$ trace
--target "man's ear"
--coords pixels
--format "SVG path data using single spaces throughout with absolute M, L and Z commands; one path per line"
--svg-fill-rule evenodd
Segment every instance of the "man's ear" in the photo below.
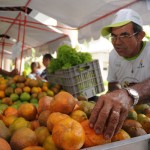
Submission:
M 138 36 L 139 34 L 138 39 L 139 37 L 141 41 L 145 36 L 145 32 L 143 31 L 139 32 Z

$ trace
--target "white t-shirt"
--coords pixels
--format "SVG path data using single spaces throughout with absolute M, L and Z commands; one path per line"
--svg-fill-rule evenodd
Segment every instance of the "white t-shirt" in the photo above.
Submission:
M 119 82 L 123 87 L 129 83 L 138 83 L 149 78 L 150 78 L 150 42 L 144 42 L 144 45 L 142 50 L 140 54 L 136 59 L 128 60 L 123 57 L 119 56 L 117 52 L 114 50 L 111 51 L 109 58 L 109 65 L 108 76 L 107 78 L 108 82 Z

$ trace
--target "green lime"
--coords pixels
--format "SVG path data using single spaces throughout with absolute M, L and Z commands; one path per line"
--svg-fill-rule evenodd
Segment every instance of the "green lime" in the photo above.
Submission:
M 29 101 L 31 97 L 29 93 L 25 92 L 23 92 L 20 96 L 20 100 L 23 101 Z
M 18 94 L 14 93 L 13 92 L 10 96 L 10 97 L 13 102 L 18 100 L 19 98 Z

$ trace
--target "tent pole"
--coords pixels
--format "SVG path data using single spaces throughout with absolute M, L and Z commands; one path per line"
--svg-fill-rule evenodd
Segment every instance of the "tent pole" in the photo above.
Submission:
M 5 38 L 2 38 L 2 47 L 1 60 L 1 67 L 3 70 L 3 58 L 4 52 L 5 42 Z
M 22 65 L 22 61 L 24 48 L 25 35 L 26 31 L 26 14 L 24 17 L 24 23 L 23 34 L 22 47 L 21 55 L 20 62 L 20 67 L 19 74 L 21 74 Z

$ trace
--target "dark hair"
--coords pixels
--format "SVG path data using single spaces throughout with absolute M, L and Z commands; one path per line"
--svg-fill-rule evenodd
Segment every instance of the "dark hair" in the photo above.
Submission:
M 36 62 L 32 62 L 31 64 L 31 68 L 33 71 L 33 68 L 38 67 L 38 64 Z
M 45 54 L 43 57 L 43 59 L 47 59 L 51 60 L 53 57 L 52 58 L 51 54 Z
M 135 34 L 137 32 L 138 33 L 144 30 L 143 29 L 140 25 L 139 25 L 133 22 L 132 21 L 133 25 L 133 30 Z

